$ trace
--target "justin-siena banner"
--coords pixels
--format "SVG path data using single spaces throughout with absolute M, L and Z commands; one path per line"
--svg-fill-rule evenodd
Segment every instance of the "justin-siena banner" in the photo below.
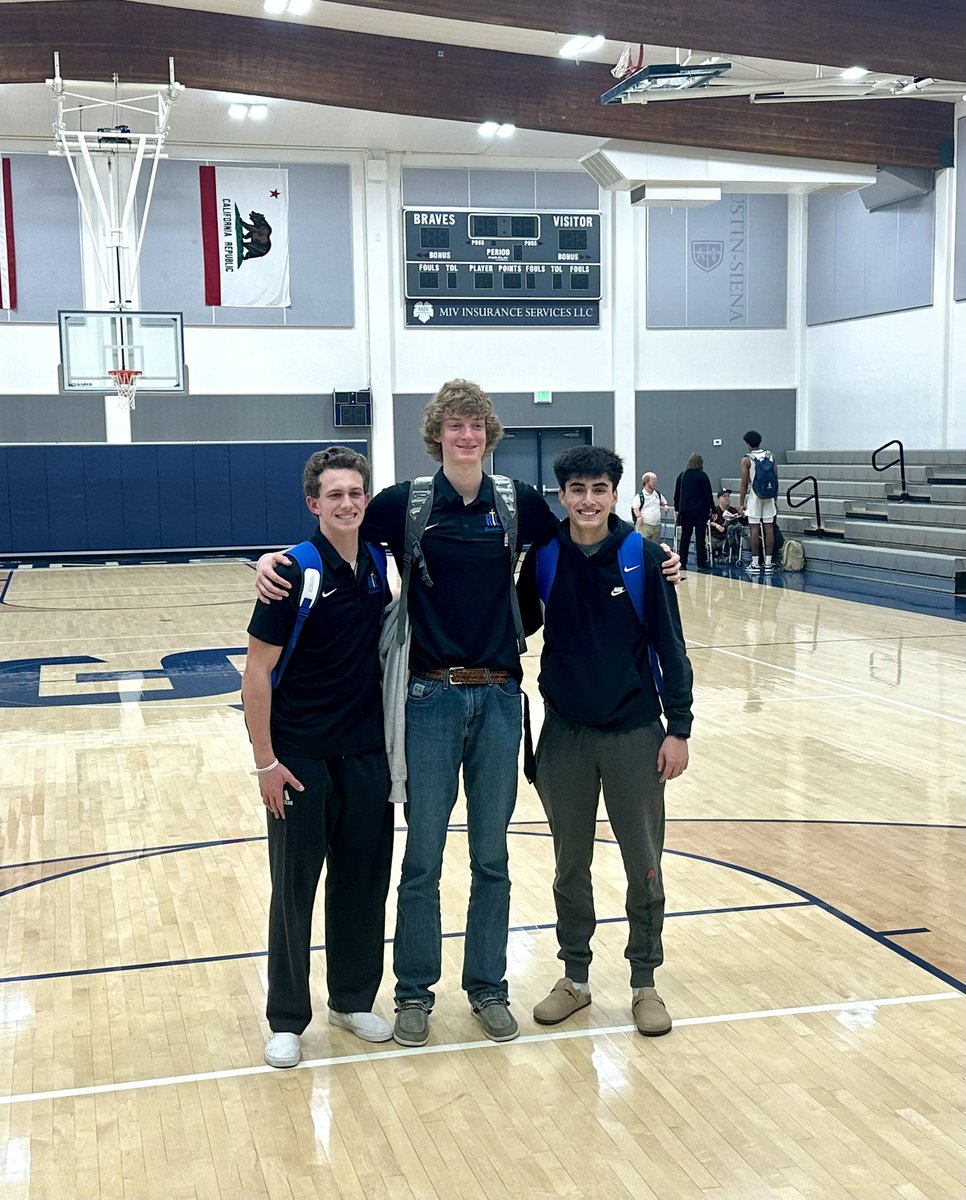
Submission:
M 241 168 L 201 166 L 200 171 L 202 230 L 206 305 L 215 306 L 252 307 L 285 307 L 290 306 L 288 226 L 288 173 L 285 169 Z
M 11 177 L 10 172 L 10 160 L 3 157 L 0 161 L 0 309 L 15 309 L 17 301 Z

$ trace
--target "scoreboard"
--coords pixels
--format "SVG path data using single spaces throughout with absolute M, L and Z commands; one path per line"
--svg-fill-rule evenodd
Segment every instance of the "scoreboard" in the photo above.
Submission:
M 598 302 L 601 297 L 601 213 L 577 211 L 506 211 L 421 207 L 404 208 L 405 292 L 408 310 L 414 301 L 458 301 L 523 302 L 536 315 L 560 301 Z

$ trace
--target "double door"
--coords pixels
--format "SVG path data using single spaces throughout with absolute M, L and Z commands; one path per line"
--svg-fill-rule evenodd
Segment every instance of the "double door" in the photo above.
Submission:
M 578 445 L 591 445 L 593 428 L 568 426 L 548 428 L 506 428 L 504 437 L 493 453 L 493 472 L 530 483 L 544 496 L 553 511 L 561 517 L 565 514 L 557 498 L 558 487 L 553 470 L 553 462 L 559 453 Z

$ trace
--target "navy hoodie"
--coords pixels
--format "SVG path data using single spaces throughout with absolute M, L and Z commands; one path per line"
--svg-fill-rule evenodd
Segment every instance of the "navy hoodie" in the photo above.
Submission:
M 660 658 L 664 683 L 664 710 L 669 734 L 688 738 L 692 722 L 692 671 L 685 649 L 676 595 L 661 573 L 664 554 L 658 546 L 644 540 L 644 588 L 647 637 L 625 588 L 617 551 L 632 527 L 612 514 L 609 519 L 609 535 L 590 556 L 571 540 L 568 520 L 561 523 L 557 535 L 561 545 L 557 567 L 544 614 L 539 598 L 536 577 L 536 546 L 530 549 L 521 568 L 518 590 L 525 629 L 529 635 L 544 624 L 544 642 L 539 679 L 541 695 L 563 721 L 617 732 L 646 726 L 661 716 L 661 705 L 649 667 L 647 639 L 651 640 Z

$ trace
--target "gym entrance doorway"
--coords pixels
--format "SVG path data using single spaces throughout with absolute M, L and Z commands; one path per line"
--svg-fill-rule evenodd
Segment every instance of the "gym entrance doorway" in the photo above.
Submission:
M 557 498 L 558 487 L 553 471 L 553 461 L 558 454 L 577 445 L 592 445 L 592 427 L 555 427 L 551 428 L 507 428 L 503 438 L 494 451 L 493 460 L 493 471 L 532 484 L 545 498 L 553 511 L 560 517 L 564 517 L 564 511 Z

